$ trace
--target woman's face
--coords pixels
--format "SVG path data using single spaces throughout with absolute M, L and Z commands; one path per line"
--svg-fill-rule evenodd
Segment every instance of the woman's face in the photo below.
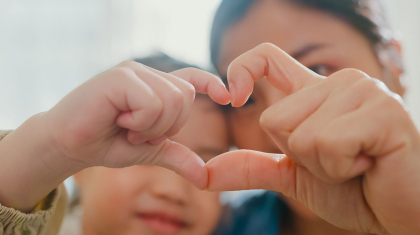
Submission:
M 383 70 L 368 40 L 358 31 L 349 24 L 330 14 L 324 12 L 285 1 L 275 0 L 258 0 L 241 20 L 234 24 L 222 38 L 217 66 L 220 76 L 225 77 L 228 66 L 236 57 L 262 43 L 267 42 L 273 43 L 291 55 L 305 66 L 322 75 L 327 76 L 339 70 L 346 68 L 355 68 L 363 71 L 373 77 L 383 80 Z M 254 91 L 247 104 L 240 108 L 236 108 L 229 111 L 229 124 L 231 128 L 233 141 L 237 147 L 267 152 L 281 152 L 259 125 L 259 118 L 263 111 L 286 95 L 270 85 L 265 78 L 255 83 Z M 296 210 L 300 210 L 296 205 Z

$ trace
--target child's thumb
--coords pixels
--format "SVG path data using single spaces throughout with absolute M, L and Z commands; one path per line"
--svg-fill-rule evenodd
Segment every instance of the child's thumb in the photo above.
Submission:
M 162 149 L 159 152 L 156 157 L 157 161 L 156 165 L 175 171 L 178 174 L 182 176 L 194 184 L 197 188 L 201 189 L 205 189 L 207 186 L 208 178 L 208 174 L 207 169 L 203 160 L 195 153 L 185 146 L 167 139 L 164 141 Z

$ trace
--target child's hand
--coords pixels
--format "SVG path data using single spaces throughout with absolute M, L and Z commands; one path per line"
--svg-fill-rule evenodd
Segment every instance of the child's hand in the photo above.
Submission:
M 49 135 L 56 148 L 63 156 L 76 164 L 86 167 L 92 166 L 123 167 L 141 164 L 160 165 L 175 171 L 192 181 L 199 187 L 204 187 L 207 182 L 207 172 L 203 162 L 198 156 L 187 148 L 166 138 L 177 133 L 187 121 L 195 95 L 195 90 L 201 93 L 208 93 L 213 100 L 221 104 L 227 104 L 230 100 L 229 94 L 220 79 L 209 73 L 196 69 L 190 68 L 176 71 L 170 74 L 164 73 L 134 62 L 128 61 L 121 64 L 81 85 L 69 94 L 48 112 L 44 113 L 42 118 L 46 124 Z
M 322 218 L 341 228 L 376 234 L 419 234 L 420 200 L 420 136 L 403 105 L 400 97 L 389 91 L 383 83 L 357 70 L 344 70 L 336 73 L 327 78 L 318 75 L 307 69 L 278 48 L 270 44 L 264 44 L 235 59 L 229 68 L 228 75 L 233 105 L 237 107 L 244 104 L 252 91 L 253 82 L 265 76 L 275 87 L 290 95 L 264 111 L 259 122 L 263 128 L 287 156 L 242 150 L 224 154 L 208 162 L 209 178 L 208 189 L 213 190 L 238 190 L 259 188 L 278 191 L 305 204 Z
M 166 139 L 178 132 L 186 122 L 195 96 L 195 91 L 208 94 L 215 101 L 222 104 L 229 104 L 230 96 L 222 82 L 212 74 L 196 69 L 182 69 L 169 74 L 158 71 L 134 62 L 125 62 L 112 69 L 84 83 L 69 94 L 49 111 L 32 117 L 0 141 L 0 204 L 28 212 L 48 194 L 68 177 L 85 168 L 92 166 L 123 167 L 140 164 L 159 165 L 173 170 L 191 181 L 198 187 L 203 188 L 207 185 L 208 173 L 202 159 L 186 147 Z

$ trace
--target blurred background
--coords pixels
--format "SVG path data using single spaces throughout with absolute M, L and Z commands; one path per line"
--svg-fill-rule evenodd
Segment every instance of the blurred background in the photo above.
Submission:
M 124 60 L 148 55 L 156 51 L 162 51 L 178 59 L 206 68 L 210 68 L 209 53 L 209 35 L 212 18 L 220 0 L 207 0 L 203 1 L 189 0 L 77 0 L 70 1 L 48 0 L 28 1 L 24 0 L 0 0 L 0 129 L 14 129 L 32 115 L 49 109 L 70 91 L 88 79 Z M 418 43 L 420 39 L 420 0 L 384 0 L 393 28 L 400 33 L 403 42 L 406 73 L 411 83 L 409 92 L 406 99 L 416 124 L 420 127 L 420 47 Z
M 209 36 L 212 19 L 220 0 L 88 0 L 61 1 L 57 0 L 0 0 L 0 129 L 14 129 L 32 115 L 49 109 L 74 88 L 90 78 L 125 60 L 149 55 L 154 52 L 161 51 L 175 58 L 207 69 L 211 69 L 209 55 Z M 420 62 L 420 13 L 420 0 L 384 0 L 391 24 L 401 37 L 407 76 L 411 83 L 406 99 L 412 115 L 418 127 L 420 127 Z M 71 188 L 72 183 L 71 178 L 65 184 Z M 233 200 L 236 194 L 228 196 Z

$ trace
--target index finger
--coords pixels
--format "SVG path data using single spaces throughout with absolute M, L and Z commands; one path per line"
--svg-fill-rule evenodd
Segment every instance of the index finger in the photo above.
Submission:
M 293 175 L 295 165 L 289 158 L 282 154 L 273 154 L 247 150 L 238 150 L 225 153 L 214 158 L 207 162 L 206 166 L 208 170 L 208 181 L 207 190 L 214 191 L 230 191 L 254 189 L 264 189 L 286 193 L 286 192 L 295 180 Z
M 211 99 L 220 104 L 225 105 L 230 102 L 230 95 L 222 81 L 215 75 L 205 71 L 199 69 L 193 68 L 186 68 L 174 71 L 170 73 L 166 73 L 155 69 L 137 62 L 131 61 L 126 61 L 125 65 L 133 70 L 137 74 L 140 68 L 146 68 L 155 73 L 167 79 L 169 75 L 174 78 L 179 79 L 179 81 L 186 82 L 194 86 L 195 90 L 200 93 L 208 94 Z
M 222 81 L 216 76 L 208 72 L 199 69 L 193 68 L 187 68 L 183 69 L 177 70 L 168 74 L 175 76 L 184 80 L 193 85 L 196 91 L 197 92 L 205 94 L 208 94 L 211 99 L 220 104 L 225 105 L 230 102 L 230 95 Z
M 245 103 L 253 90 L 253 84 L 261 78 L 266 77 L 269 82 L 278 89 L 288 94 L 293 93 L 305 87 L 315 83 L 324 77 L 317 74 L 304 66 L 278 47 L 269 43 L 264 43 L 243 54 L 234 60 L 230 65 L 227 73 L 228 77 L 229 89 L 231 96 L 232 106 L 239 107 Z

